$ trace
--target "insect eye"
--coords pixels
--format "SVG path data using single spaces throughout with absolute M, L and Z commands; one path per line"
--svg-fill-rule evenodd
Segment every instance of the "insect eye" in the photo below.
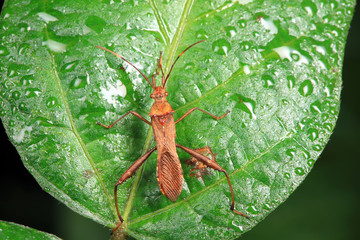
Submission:
M 168 96 L 168 94 L 169 93 L 165 92 L 165 96 Z

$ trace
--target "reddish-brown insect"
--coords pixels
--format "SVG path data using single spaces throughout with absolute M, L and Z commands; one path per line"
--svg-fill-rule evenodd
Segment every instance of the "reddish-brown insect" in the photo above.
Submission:
M 114 194 L 116 208 L 120 223 L 113 231 L 116 231 L 124 221 L 121 216 L 118 208 L 117 197 L 117 187 L 130 178 L 155 150 L 158 150 L 157 165 L 157 179 L 162 193 L 172 201 L 176 201 L 182 190 L 183 178 L 183 173 L 179 159 L 176 151 L 176 147 L 180 148 L 191 155 L 203 165 L 224 173 L 227 179 L 230 188 L 232 199 L 230 210 L 239 215 L 249 218 L 248 216 L 234 209 L 234 196 L 232 186 L 227 172 L 214 161 L 201 154 L 201 150 L 194 150 L 175 143 L 176 134 L 175 129 L 175 125 L 195 110 L 198 110 L 218 120 L 226 116 L 230 112 L 228 111 L 223 115 L 219 117 L 199 108 L 192 108 L 185 113 L 182 117 L 175 121 L 173 115 L 174 111 L 166 99 L 168 93 L 165 88 L 166 83 L 175 64 L 182 54 L 195 45 L 206 40 L 201 40 L 187 47 L 176 59 L 172 65 L 166 77 L 165 77 L 162 66 L 162 54 L 160 51 L 160 57 L 157 64 L 157 70 L 156 74 L 152 75 L 152 84 L 145 75 L 132 64 L 121 56 L 109 50 L 102 47 L 96 46 L 117 56 L 122 59 L 136 69 L 147 81 L 153 87 L 153 93 L 149 96 L 155 100 L 150 111 L 151 122 L 150 122 L 134 111 L 129 111 L 109 126 L 97 122 L 98 125 L 107 128 L 112 128 L 118 122 L 130 113 L 137 117 L 146 123 L 152 126 L 156 142 L 156 146 L 143 155 L 128 168 L 115 185 Z M 162 74 L 161 86 L 156 86 L 155 76 L 160 75 L 160 69 Z

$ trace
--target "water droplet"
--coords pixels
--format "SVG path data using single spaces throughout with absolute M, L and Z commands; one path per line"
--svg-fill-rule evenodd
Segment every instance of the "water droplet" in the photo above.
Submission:
M 226 32 L 226 35 L 229 37 L 233 37 L 235 36 L 237 32 L 235 27 L 231 26 L 228 26 L 224 28 Z
M 24 43 L 20 45 L 19 48 L 18 53 L 21 55 L 27 54 L 26 53 L 27 50 L 31 50 L 32 49 L 30 44 Z
M 244 65 L 243 70 L 245 74 L 250 74 L 251 70 L 250 72 L 250 67 L 248 65 Z
M 289 173 L 285 173 L 284 176 L 286 179 L 290 179 L 291 175 Z
M 318 137 L 318 131 L 314 128 L 310 128 L 308 131 L 309 139 L 313 141 L 317 139 Z
M 62 72 L 69 72 L 74 70 L 77 65 L 79 61 L 74 61 L 66 63 L 61 67 Z
M 18 132 L 13 135 L 13 140 L 18 143 L 22 142 L 24 139 L 26 133 L 30 134 L 30 133 L 32 130 L 32 126 L 26 126 L 23 128 Z
M 130 40 L 132 40 L 132 41 L 136 39 L 136 35 L 132 33 L 130 33 L 125 36 Z
M 244 28 L 246 27 L 246 21 L 244 20 L 239 20 L 238 23 L 239 27 Z
M 20 103 L 19 105 L 19 109 L 23 112 L 28 112 L 28 110 L 25 103 Z
M 15 64 L 11 64 L 7 69 L 7 76 L 10 77 L 14 77 L 18 75 L 19 66 Z
M 19 99 L 21 95 L 20 92 L 16 91 L 15 90 L 12 94 L 12 98 L 16 100 L 18 100 Z
M 263 209 L 266 210 L 271 210 L 271 204 L 269 203 L 264 203 L 263 205 Z
M 0 96 L 4 98 L 6 98 L 7 94 L 7 91 L 6 93 L 5 88 L 1 89 L 0 90 Z
M 315 4 L 310 0 L 304 0 L 301 4 L 302 8 L 306 11 L 308 15 L 313 16 L 317 14 L 317 8 Z
M 244 100 L 243 104 L 247 107 L 249 114 L 250 112 L 251 118 L 251 119 L 256 120 L 256 115 L 254 113 L 255 104 L 254 104 L 251 102 L 245 102 Z
M 29 27 L 28 24 L 24 23 L 20 23 L 18 24 L 18 28 L 19 28 L 21 32 L 29 31 Z
M 310 159 L 307 161 L 308 166 L 312 167 L 314 165 L 315 161 L 316 160 Z
M 227 56 L 230 50 L 231 50 L 231 46 L 229 42 L 227 40 L 223 39 L 219 39 L 219 40 L 214 41 L 212 45 L 212 48 L 214 52 L 220 55 Z
M 312 81 L 308 80 L 304 80 L 306 81 L 302 82 L 300 86 L 298 91 L 299 91 L 300 94 L 306 97 L 312 94 L 313 93 L 313 89 L 314 87 Z
M 199 30 L 195 33 L 195 37 L 198 39 L 202 39 L 206 38 L 207 39 L 208 37 L 207 32 L 205 30 L 201 29 Z
M 249 212 L 253 214 L 255 214 L 259 213 L 259 210 L 255 207 L 257 206 L 252 205 L 248 207 L 247 210 Z
M 117 102 L 117 98 L 118 96 L 123 97 L 125 97 L 127 93 L 126 87 L 125 86 L 122 82 L 118 80 L 114 85 L 109 82 L 107 82 L 107 87 L 101 87 L 101 92 L 103 96 L 107 101 L 110 104 L 115 105 Z
M 46 105 L 49 109 L 50 108 L 56 105 L 57 101 L 58 100 L 54 97 L 49 97 L 46 101 Z
M 265 82 L 264 87 L 269 88 L 275 87 L 274 86 L 274 80 L 270 75 L 266 74 L 262 76 L 262 80 Z
M 27 88 L 25 92 L 25 95 L 28 97 L 36 97 L 40 95 L 41 94 L 41 90 L 37 88 Z
M 250 49 L 250 45 L 251 46 L 253 45 L 248 41 L 242 41 L 239 45 L 240 49 L 245 51 Z
M 285 99 L 282 99 L 282 101 L 284 105 L 288 105 L 289 103 L 289 101 Z
M 20 81 L 23 86 L 27 86 L 31 85 L 34 79 L 33 75 L 24 75 L 26 76 L 22 77 Z
M 47 23 L 54 21 L 58 21 L 58 18 L 55 17 L 47 13 L 43 12 L 40 12 L 36 14 Z
M 310 112 L 314 113 L 315 114 L 321 113 L 321 105 L 319 101 L 316 101 L 310 105 Z
M 0 45 L 0 56 L 5 56 L 9 55 L 9 52 L 7 48 L 3 46 Z
M 10 126 L 12 127 L 16 126 L 16 122 L 14 120 L 10 120 L 9 123 Z
M 309 159 L 311 156 L 309 152 L 305 151 L 304 150 L 303 154 L 306 159 Z
M 288 149 L 287 151 L 286 149 L 286 153 L 285 151 L 286 155 L 287 155 L 291 157 L 292 159 L 295 155 L 296 151 L 295 149 Z
M 272 18 L 260 18 L 260 20 L 261 26 L 262 24 L 264 28 L 270 31 L 270 33 L 275 34 L 279 33 L 278 32 L 278 29 L 274 23 Z
M 261 38 L 261 34 L 257 31 L 253 31 L 252 34 L 255 39 Z
M 295 168 L 295 172 L 296 174 L 301 176 L 305 174 L 305 172 L 303 168 L 297 167 L 299 168 Z
M 283 60 L 287 59 L 287 60 L 296 62 L 296 64 L 308 64 L 309 62 L 308 58 L 303 55 L 298 51 L 294 49 L 287 46 L 283 46 L 281 47 L 275 48 L 273 49 L 279 56 L 281 60 Z
M 289 76 L 287 77 L 288 83 L 288 88 L 291 89 L 294 87 L 295 83 L 295 77 L 293 76 Z
M 313 148 L 313 150 L 317 151 L 321 151 L 322 149 L 320 145 L 315 145 L 311 148 Z
M 333 128 L 333 125 L 329 123 L 325 123 L 323 126 L 325 129 L 331 132 Z
M 209 64 L 210 63 L 214 60 L 210 57 L 212 56 L 207 55 L 203 58 L 205 59 L 205 63 Z
M 71 81 L 70 88 L 78 89 L 80 88 L 84 88 L 87 84 L 87 77 L 85 76 L 79 76 L 75 78 Z
M 238 224 L 234 221 L 232 221 L 232 225 L 239 228 L 240 232 L 243 232 L 244 231 L 244 227 L 242 225 Z M 212 235 L 214 234 L 213 232 Z
M 66 50 L 66 44 L 62 43 L 49 39 L 42 44 L 45 45 L 52 51 L 55 52 L 65 52 Z

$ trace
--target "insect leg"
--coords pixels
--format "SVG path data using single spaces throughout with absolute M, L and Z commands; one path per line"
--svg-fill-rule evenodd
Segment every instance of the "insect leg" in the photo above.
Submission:
M 189 109 L 182 117 L 180 117 L 177 121 L 176 119 L 175 124 L 179 122 L 189 115 L 191 113 L 196 110 L 198 110 L 204 113 L 209 115 L 215 119 L 218 120 L 224 117 L 230 112 L 229 110 L 223 115 L 219 117 L 212 114 L 206 111 L 196 107 Z
M 118 207 L 117 194 L 117 187 L 120 185 L 133 175 L 138 169 L 147 159 L 157 148 L 158 147 L 155 147 L 153 148 L 143 155 L 130 166 L 120 178 L 115 185 L 114 189 L 114 193 L 115 203 L 117 214 L 119 218 L 120 222 L 114 229 L 113 232 L 114 232 L 120 227 L 124 220 L 123 219 L 120 214 Z
M 209 167 L 214 169 L 225 174 L 226 177 L 230 188 L 232 199 L 232 203 L 230 209 L 232 211 L 237 214 L 245 217 L 249 219 L 250 217 L 236 210 L 235 209 L 234 204 L 235 206 L 234 199 L 234 195 L 233 190 L 228 173 L 214 161 L 213 161 L 205 156 L 192 149 L 188 148 L 178 144 L 176 144 L 176 147 L 180 148 L 191 155 L 196 158 L 203 163 Z
M 190 176 L 203 179 L 203 175 L 205 174 L 209 174 L 209 168 L 203 163 L 196 158 L 192 156 L 189 160 L 186 161 L 186 164 L 194 166 L 194 168 L 190 170 Z M 214 154 L 209 146 L 206 146 L 202 148 L 192 149 L 195 151 L 201 154 L 210 158 L 211 155 L 211 160 L 216 162 L 216 154 Z
M 122 116 L 117 120 L 110 125 L 106 125 L 99 123 L 101 122 L 96 122 L 96 124 L 102 126 L 102 127 L 110 129 L 111 128 L 118 122 L 129 114 L 131 113 L 132 114 L 137 117 L 141 120 L 150 125 L 152 124 L 147 120 L 144 118 L 139 114 L 133 111 L 130 111 L 128 112 Z

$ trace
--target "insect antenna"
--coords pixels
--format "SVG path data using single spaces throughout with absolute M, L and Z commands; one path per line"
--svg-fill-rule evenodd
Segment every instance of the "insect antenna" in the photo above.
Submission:
M 160 51 L 160 57 L 158 61 L 158 68 L 160 68 L 162 75 L 162 83 L 163 87 L 165 86 L 164 82 L 165 78 L 164 73 L 162 66 L 162 51 Z
M 205 40 L 201 40 L 199 41 L 194 43 L 188 47 L 182 52 L 181 52 L 172 65 L 168 74 L 166 77 L 164 83 L 163 81 L 163 86 L 164 88 L 167 81 L 174 66 L 178 59 L 189 49 L 195 45 L 202 42 L 207 41 Z
M 155 91 L 155 87 L 151 83 L 147 77 L 137 68 L 131 63 L 127 60 L 118 54 L 114 52 L 103 47 L 98 46 L 94 46 L 96 47 L 104 50 L 113 54 L 118 57 L 122 59 L 137 70 L 147 81 L 152 87 Z

